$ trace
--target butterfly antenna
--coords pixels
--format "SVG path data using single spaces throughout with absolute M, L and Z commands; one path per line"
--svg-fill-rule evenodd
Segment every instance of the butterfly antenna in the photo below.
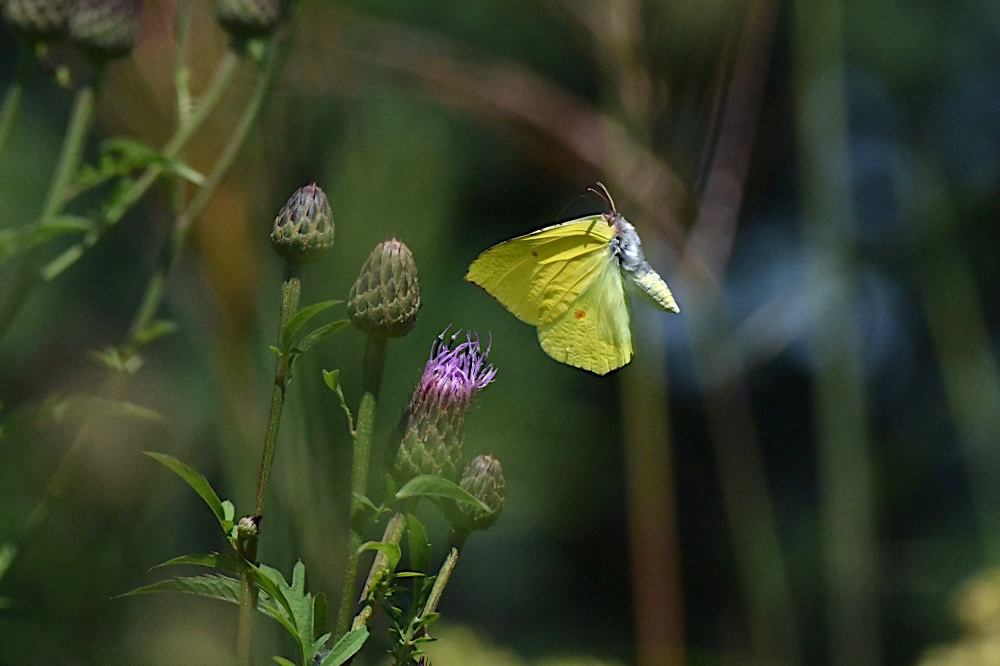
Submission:
M 596 187 L 587 187 L 588 191 L 592 192 L 603 199 L 609 204 L 611 210 L 611 214 L 614 218 L 618 216 L 617 210 L 614 201 L 605 185 L 598 180 L 595 184 Z

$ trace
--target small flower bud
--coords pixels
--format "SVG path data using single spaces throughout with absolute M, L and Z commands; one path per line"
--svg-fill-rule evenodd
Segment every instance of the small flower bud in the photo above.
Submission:
M 3 15 L 8 24 L 23 35 L 35 39 L 43 39 L 57 36 L 65 30 L 70 13 L 74 5 L 73 0 L 6 0 L 3 4 Z
M 444 331 L 434 343 L 431 354 L 404 416 L 403 436 L 394 465 L 394 477 L 401 484 L 420 474 L 435 474 L 454 480 L 457 474 L 464 438 L 464 419 L 475 395 L 495 378 L 496 369 L 485 362 L 490 349 L 482 350 L 478 338 L 466 333 L 464 342 L 455 345 L 459 332 L 446 340 Z
M 459 485 L 469 493 L 489 507 L 488 511 L 465 504 L 458 505 L 458 511 L 462 522 L 468 531 L 486 529 L 496 520 L 504 504 L 504 491 L 505 481 L 499 460 L 491 455 L 478 455 L 466 467 Z
M 114 58 L 123 56 L 130 52 L 135 42 L 138 30 L 139 14 L 139 0 L 79 0 L 69 19 L 70 37 L 79 47 L 93 56 L 101 58 Z
M 235 37 L 246 38 L 266 35 L 271 32 L 284 20 L 288 4 L 287 0 L 221 0 L 218 7 L 218 17 L 221 24 Z
M 260 516 L 245 516 L 238 521 L 236 527 L 236 548 L 241 557 L 250 561 L 256 560 L 257 542 L 259 531 Z
M 325 194 L 316 184 L 312 183 L 297 190 L 284 205 L 275 219 L 270 237 L 272 247 L 290 262 L 301 263 L 318 257 L 333 245 L 334 237 L 334 224 L 331 207 Z
M 257 517 L 247 516 L 240 519 L 237 524 L 237 534 L 238 538 L 243 540 L 256 537 L 259 531 L 258 525 L 258 521 Z
M 347 306 L 348 314 L 353 324 L 369 335 L 386 338 L 404 336 L 414 328 L 421 302 L 417 269 L 409 248 L 399 240 L 393 238 L 376 246 L 367 259 L 350 291 Z

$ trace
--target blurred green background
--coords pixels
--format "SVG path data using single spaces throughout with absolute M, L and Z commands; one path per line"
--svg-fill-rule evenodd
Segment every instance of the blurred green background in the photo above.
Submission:
M 162 316 L 178 323 L 178 332 L 144 349 L 145 365 L 128 386 L 129 399 L 163 414 L 161 424 L 101 415 L 43 526 L 19 551 L 0 581 L 0 664 L 225 664 L 233 659 L 236 609 L 195 597 L 113 597 L 162 577 L 148 568 L 173 556 L 221 549 L 212 516 L 188 488 L 139 452 L 165 451 L 200 469 L 241 510 L 251 506 L 268 405 L 282 266 L 266 240 L 273 218 L 293 190 L 315 180 L 330 197 L 337 226 L 334 251 L 304 272 L 303 303 L 344 297 L 374 244 L 395 235 L 413 249 L 425 304 L 415 331 L 390 345 L 376 443 L 384 448 L 438 332 L 450 325 L 490 336 L 498 380 L 481 394 L 467 425 L 467 454 L 493 453 L 503 461 L 509 499 L 497 525 L 471 539 L 440 607 L 440 664 L 913 664 L 943 643 L 937 659 L 987 664 L 976 646 L 997 644 L 1000 591 L 983 582 L 953 610 L 958 587 L 1000 560 L 1000 371 L 997 363 L 1000 191 L 1000 4 L 987 1 L 677 1 L 305 1 L 290 26 L 291 48 L 256 130 L 196 226 L 171 276 Z M 36 290 L 0 343 L 0 543 L 13 543 L 68 451 L 81 417 L 59 400 L 97 391 L 103 372 L 88 354 L 122 340 L 171 221 L 167 193 L 156 189 L 116 229 L 57 280 Z M 636 357 L 631 365 L 603 379 L 553 362 L 539 349 L 535 332 L 461 277 L 484 248 L 532 229 L 603 209 L 585 189 L 600 179 L 644 239 L 647 257 L 671 285 L 682 312 L 676 317 L 633 302 Z M 287 572 L 297 558 L 306 562 L 310 588 L 335 597 L 343 564 L 350 443 L 342 414 L 319 371 L 341 367 L 349 404 L 357 405 L 363 336 L 347 328 L 303 358 L 289 392 L 260 557 Z M 160 147 L 173 130 L 174 1 L 146 0 L 136 50 L 106 70 L 88 160 L 102 138 L 122 135 Z M 62 139 L 73 93 L 43 80 L 28 88 L 13 136 L 0 158 L 0 229 L 16 228 L 37 216 Z M 201 91 L 227 44 L 209 3 L 192 3 L 192 90 Z M 214 159 L 254 80 L 249 65 L 244 78 L 184 155 L 197 170 Z M 16 38 L 7 30 L 0 37 L 0 83 L 14 79 Z M 292 652 L 276 628 L 260 620 L 259 655 Z M 12 299 L 9 264 L 0 267 L 0 296 Z

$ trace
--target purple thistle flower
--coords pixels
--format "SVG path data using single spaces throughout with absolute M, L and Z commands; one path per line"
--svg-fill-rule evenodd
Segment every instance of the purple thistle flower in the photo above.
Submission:
M 466 332 L 463 341 L 458 342 L 462 334 L 461 329 L 448 338 L 446 328 L 432 346 L 431 353 L 404 417 L 404 434 L 396 459 L 396 477 L 402 483 L 419 474 L 439 474 L 452 479 L 456 476 L 463 442 L 465 415 L 476 394 L 494 380 L 497 372 L 496 368 L 487 362 L 491 342 L 483 350 L 478 336 Z
M 461 333 L 460 329 L 446 341 L 447 328 L 432 345 L 431 355 L 425 366 L 422 376 L 413 397 L 413 402 L 420 400 L 431 401 L 443 408 L 467 407 L 477 392 L 485 387 L 494 380 L 497 370 L 493 365 L 486 363 L 492 342 L 483 351 L 478 337 L 466 332 L 465 341 L 454 345 Z

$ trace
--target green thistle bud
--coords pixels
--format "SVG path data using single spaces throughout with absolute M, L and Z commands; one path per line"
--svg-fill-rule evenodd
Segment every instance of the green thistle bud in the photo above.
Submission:
M 350 291 L 347 306 L 349 317 L 353 324 L 369 335 L 385 338 L 405 336 L 414 327 L 421 302 L 417 268 L 409 248 L 399 240 L 393 238 L 376 246 L 367 259 Z
M 218 17 L 221 24 L 234 36 L 240 38 L 246 38 L 265 35 L 273 31 L 285 18 L 288 4 L 287 0 L 221 0 L 218 7 Z
M 478 338 L 466 333 L 464 342 L 456 344 L 460 331 L 447 339 L 445 330 L 432 345 L 432 351 L 403 419 L 403 437 L 395 459 L 394 475 L 400 484 L 420 474 L 435 474 L 455 480 L 461 455 L 464 436 L 464 419 L 475 395 L 495 379 L 496 369 L 486 361 L 490 349 L 482 350 Z
M 74 5 L 73 0 L 7 0 L 3 4 L 3 15 L 8 24 L 23 35 L 35 39 L 51 38 L 59 35 L 65 30 L 67 22 Z
M 313 183 L 297 190 L 284 205 L 275 219 L 270 237 L 272 247 L 290 262 L 300 263 L 316 258 L 332 246 L 334 241 L 334 223 L 331 208 L 325 193 Z
M 505 481 L 501 465 L 498 459 L 490 455 L 479 455 L 466 466 L 460 484 L 468 493 L 489 507 L 488 511 L 465 504 L 458 505 L 459 521 L 467 531 L 486 529 L 496 520 L 504 504 L 504 491 Z
M 97 58 L 114 58 L 123 56 L 130 52 L 135 42 L 138 30 L 139 14 L 139 0 L 79 0 L 69 19 L 70 38 L 82 49 Z

